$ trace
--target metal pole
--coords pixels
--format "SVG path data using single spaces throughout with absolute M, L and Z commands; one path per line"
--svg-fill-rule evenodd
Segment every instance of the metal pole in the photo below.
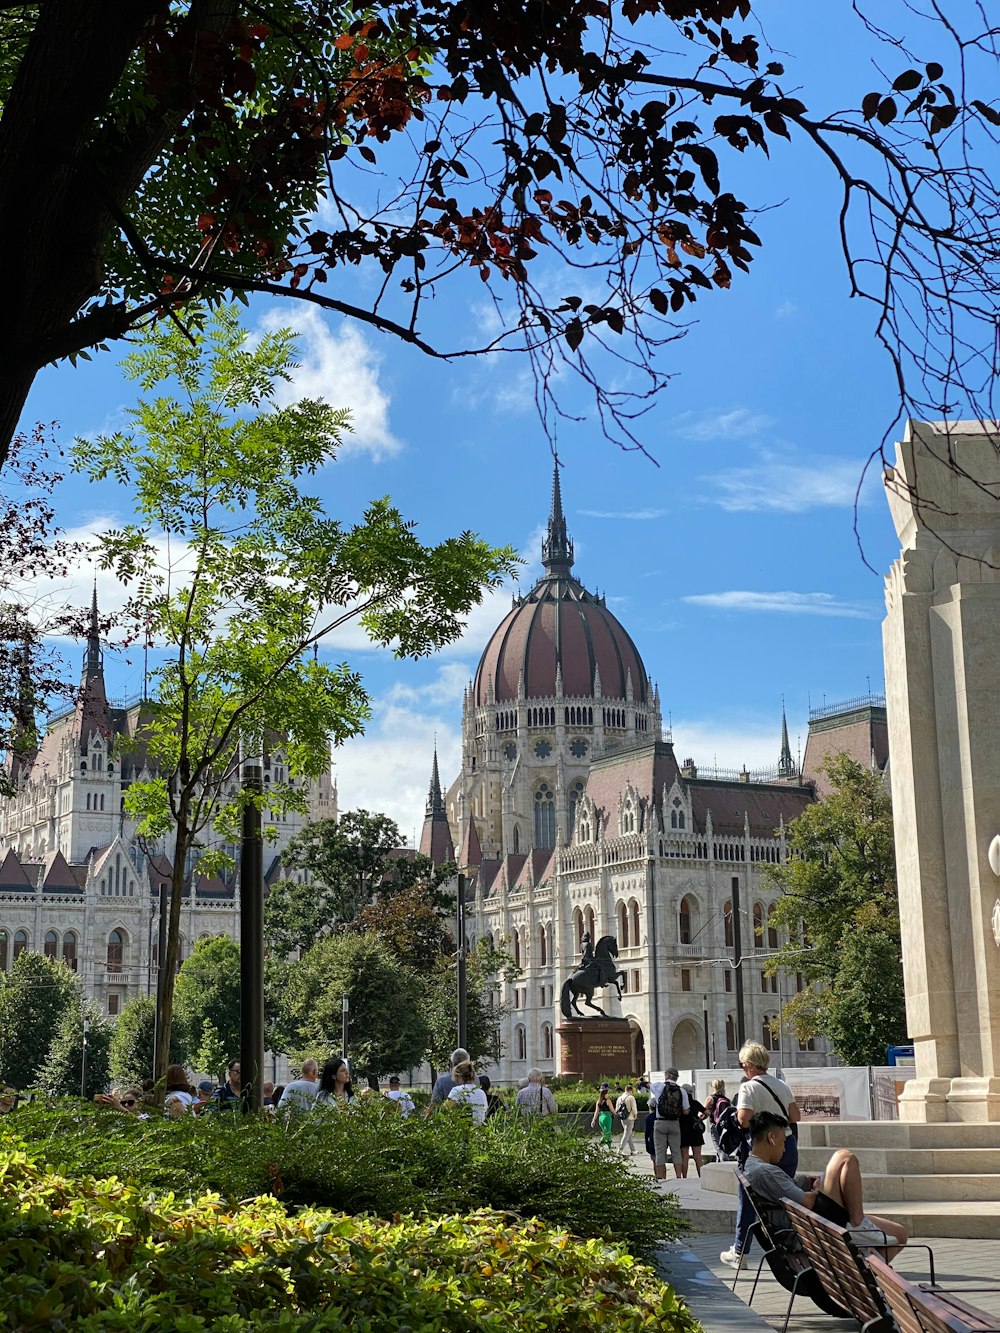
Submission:
M 709 1025 L 708 999 L 707 995 L 703 995 L 703 1016 L 704 1032 L 705 1054 L 705 1068 L 711 1068 L 711 1053 Z
M 457 960 L 457 1046 L 467 1050 L 467 973 L 465 916 L 466 912 L 465 892 L 466 888 L 466 876 L 462 873 L 458 873 L 457 906 L 458 951 Z
M 261 831 L 261 815 L 258 802 L 263 790 L 262 757 L 254 745 L 255 753 L 243 756 L 242 785 L 244 798 L 240 870 L 240 965 L 241 987 L 240 1048 L 240 1095 L 244 1112 L 262 1110 L 264 1004 L 263 999 L 263 849 Z
M 81 1098 L 86 1098 L 86 1065 L 88 1038 L 90 1026 L 89 1019 L 84 1017 L 83 1022 L 82 1055 L 81 1062 Z
M 746 1041 L 745 1022 L 744 989 L 742 967 L 741 911 L 740 900 L 740 880 L 738 875 L 732 877 L 733 945 L 733 964 L 735 988 L 736 1008 L 737 1046 L 740 1050 Z
M 348 1060 L 350 1011 L 349 994 L 344 994 L 342 1002 L 342 1058 L 346 1061 Z

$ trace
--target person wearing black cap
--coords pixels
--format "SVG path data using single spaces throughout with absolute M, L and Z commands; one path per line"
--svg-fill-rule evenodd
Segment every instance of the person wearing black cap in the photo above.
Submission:
M 402 1089 L 399 1076 L 394 1075 L 389 1078 L 389 1086 L 385 1097 L 397 1106 L 402 1117 L 406 1118 L 412 1114 L 415 1109 L 415 1105 L 411 1096 L 407 1090 Z
M 600 1127 L 602 1145 L 610 1146 L 612 1141 L 613 1115 L 613 1107 L 609 1095 L 609 1083 L 601 1083 L 592 1121 L 592 1128 Z

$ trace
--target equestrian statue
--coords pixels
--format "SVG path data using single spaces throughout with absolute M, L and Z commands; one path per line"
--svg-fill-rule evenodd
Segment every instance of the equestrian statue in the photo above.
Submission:
M 614 986 L 620 1000 L 622 995 L 620 983 L 625 979 L 625 973 L 617 969 L 615 961 L 618 955 L 617 939 L 613 936 L 604 936 L 592 947 L 590 933 L 584 933 L 582 940 L 582 956 L 580 965 L 566 981 L 561 990 L 560 1009 L 566 1019 L 589 1017 L 582 1013 L 576 1001 L 583 996 L 583 1003 L 603 1018 L 609 1017 L 593 1000 L 594 991 L 600 987 Z

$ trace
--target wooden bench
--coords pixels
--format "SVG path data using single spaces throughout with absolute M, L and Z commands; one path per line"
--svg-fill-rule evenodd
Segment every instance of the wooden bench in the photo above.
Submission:
M 786 1199 L 784 1205 L 794 1229 L 819 1280 L 830 1299 L 851 1313 L 860 1325 L 863 1333 L 897 1333 L 894 1317 L 870 1269 L 846 1230 L 829 1222 L 814 1212 Z
M 912 1284 L 898 1274 L 877 1254 L 867 1258 L 867 1265 L 901 1333 L 1000 1333 L 1000 1318 L 966 1303 L 953 1293 Z

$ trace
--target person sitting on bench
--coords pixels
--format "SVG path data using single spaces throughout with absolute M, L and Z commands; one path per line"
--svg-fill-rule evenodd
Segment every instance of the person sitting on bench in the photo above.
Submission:
M 889 1262 L 907 1242 L 907 1231 L 900 1224 L 881 1217 L 865 1215 L 860 1166 L 854 1153 L 844 1149 L 835 1151 L 822 1175 L 797 1175 L 793 1180 L 777 1165 L 784 1151 L 786 1122 L 782 1116 L 768 1112 L 759 1112 L 753 1118 L 749 1127 L 752 1145 L 744 1173 L 756 1198 L 765 1212 L 765 1220 L 774 1232 L 788 1228 L 788 1222 L 780 1200 L 790 1199 L 838 1226 L 847 1228 L 857 1246 L 885 1249 L 887 1237 L 890 1245 L 885 1256 Z

